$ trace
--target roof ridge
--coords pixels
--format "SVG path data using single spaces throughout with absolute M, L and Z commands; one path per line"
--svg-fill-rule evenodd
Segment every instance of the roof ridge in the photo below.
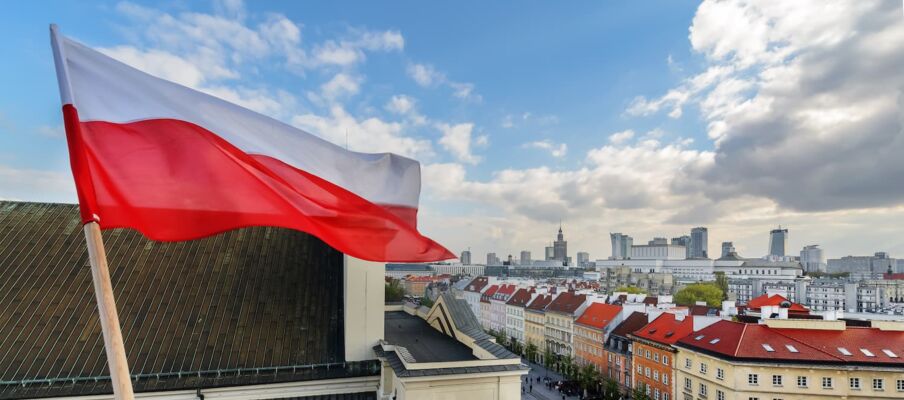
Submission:
M 748 324 L 744 323 L 743 325 L 741 334 L 736 345 L 735 349 L 733 353 L 733 354 L 737 358 L 740 347 L 741 343 L 742 343 L 747 330 Z

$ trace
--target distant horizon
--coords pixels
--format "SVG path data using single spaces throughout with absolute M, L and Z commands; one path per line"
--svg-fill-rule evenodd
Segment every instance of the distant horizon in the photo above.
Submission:
M 420 230 L 458 255 L 470 246 L 475 262 L 489 252 L 540 255 L 562 222 L 572 256 L 586 250 L 594 260 L 609 258 L 609 232 L 626 233 L 642 244 L 656 236 L 671 238 L 689 234 L 691 227 L 707 226 L 710 255 L 720 254 L 722 241 L 732 241 L 741 257 L 766 255 L 770 229 L 789 228 L 788 253 L 796 256 L 805 245 L 819 244 L 827 259 L 884 252 L 904 256 L 904 67 L 904 27 L 901 1 L 825 2 L 657 1 L 638 3 L 552 5 L 516 2 L 433 4 L 411 2 L 395 9 L 367 2 L 346 1 L 316 4 L 213 0 L 183 4 L 148 1 L 90 0 L 76 3 L 12 2 L 0 17 L 1 49 L 7 60 L 0 67 L 0 199 L 75 203 L 48 34 L 48 23 L 57 22 L 62 33 L 151 74 L 221 97 L 359 152 L 394 152 L 421 161 Z

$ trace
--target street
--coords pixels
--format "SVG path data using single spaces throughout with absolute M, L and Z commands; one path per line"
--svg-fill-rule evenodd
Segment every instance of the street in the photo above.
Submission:
M 522 377 L 522 399 L 539 400 L 577 400 L 578 396 L 564 396 L 554 388 L 548 389 L 543 380 L 543 378 L 548 376 L 553 382 L 564 379 L 559 374 L 553 371 L 547 371 L 543 365 L 530 362 L 525 359 L 521 360 L 531 368 L 527 377 L 533 386 L 531 391 L 530 383 L 525 384 Z M 538 382 L 537 378 L 541 379 Z

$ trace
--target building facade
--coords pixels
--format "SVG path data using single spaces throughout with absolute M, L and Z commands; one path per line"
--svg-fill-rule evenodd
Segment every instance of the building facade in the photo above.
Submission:
M 631 251 L 633 244 L 633 237 L 619 233 L 610 233 L 611 246 L 612 250 L 611 260 L 618 260 L 629 259 L 631 256 Z
M 708 229 L 704 227 L 696 227 L 691 229 L 690 240 L 690 247 L 687 258 L 709 258 L 708 251 Z
M 567 241 L 565 241 L 561 226 L 560 225 L 557 235 L 556 240 L 553 244 L 553 259 L 559 261 L 566 262 L 568 258 L 567 247 Z
M 610 334 L 605 343 L 605 368 L 602 374 L 607 378 L 615 380 L 619 385 L 623 393 L 629 394 L 633 387 L 633 371 L 632 364 L 633 342 L 628 336 L 648 324 L 647 314 L 639 312 L 634 312 L 626 317 L 615 328 Z
M 519 264 L 524 265 L 531 265 L 531 253 L 530 251 L 522 250 L 520 254 Z
M 466 250 L 461 252 L 460 260 L 461 264 L 465 265 L 469 265 L 472 263 L 471 258 L 471 254 L 470 250 Z
M 574 357 L 573 345 L 574 323 L 576 318 L 587 307 L 587 296 L 583 294 L 577 294 L 573 292 L 566 291 L 558 294 L 552 302 L 546 307 L 544 324 L 545 328 L 545 344 L 555 355 Z
M 525 344 L 525 308 L 537 294 L 533 288 L 520 288 L 514 293 L 506 303 L 506 315 L 505 328 L 506 338 L 513 339 L 518 343 Z
M 746 324 L 729 321 L 721 321 L 681 339 L 675 346 L 679 349 L 676 371 L 676 382 L 681 399 L 848 399 L 899 399 L 904 397 L 904 363 L 899 344 L 904 342 L 904 333 L 900 326 L 893 328 L 861 328 L 845 327 L 844 321 L 800 320 L 772 320 L 762 324 Z
M 817 245 L 807 245 L 800 251 L 800 262 L 805 272 L 827 272 L 827 262 L 822 249 Z
M 788 229 L 784 229 L 780 228 L 770 231 L 769 247 L 769 255 L 773 257 L 777 257 L 781 258 L 785 256 L 786 252 L 788 236 Z
M 672 345 L 679 340 L 693 331 L 693 316 L 686 316 L 669 313 L 662 313 L 656 319 L 637 331 L 629 335 L 633 342 L 632 356 L 633 380 L 635 387 L 641 385 L 651 399 L 672 400 L 674 391 L 674 365 L 676 350 Z
M 545 323 L 546 321 L 545 312 L 546 308 L 552 301 L 555 296 L 548 294 L 538 294 L 525 308 L 525 338 L 527 344 L 535 346 L 539 352 L 537 362 L 543 363 L 543 353 L 546 348 Z
M 576 363 L 580 365 L 592 365 L 601 376 L 607 369 L 605 344 L 609 334 L 619 322 L 622 306 L 601 303 L 594 303 L 589 305 L 575 322 L 573 344 Z

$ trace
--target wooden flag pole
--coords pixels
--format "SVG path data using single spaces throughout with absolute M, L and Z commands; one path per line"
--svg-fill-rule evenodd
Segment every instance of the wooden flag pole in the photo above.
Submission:
M 109 270 L 99 224 L 94 221 L 84 224 L 84 232 L 86 238 L 93 282 L 97 301 L 99 317 L 102 329 L 105 347 L 115 399 L 120 400 L 134 400 L 134 395 L 127 362 L 124 344 L 119 322 Z
M 79 199 L 91 270 L 109 370 L 115 399 L 120 400 L 134 400 L 134 395 L 129 373 L 124 344 L 119 322 L 109 270 L 97 215 L 92 214 L 90 220 L 85 214 L 91 212 L 84 209 L 82 189 L 76 185 L 79 193 Z M 81 152 L 76 142 L 80 140 L 78 116 L 75 111 L 64 48 L 56 24 L 50 26 L 51 45 L 53 53 L 63 109 L 64 118 L 70 150 L 70 159 L 76 179 L 84 167 Z

